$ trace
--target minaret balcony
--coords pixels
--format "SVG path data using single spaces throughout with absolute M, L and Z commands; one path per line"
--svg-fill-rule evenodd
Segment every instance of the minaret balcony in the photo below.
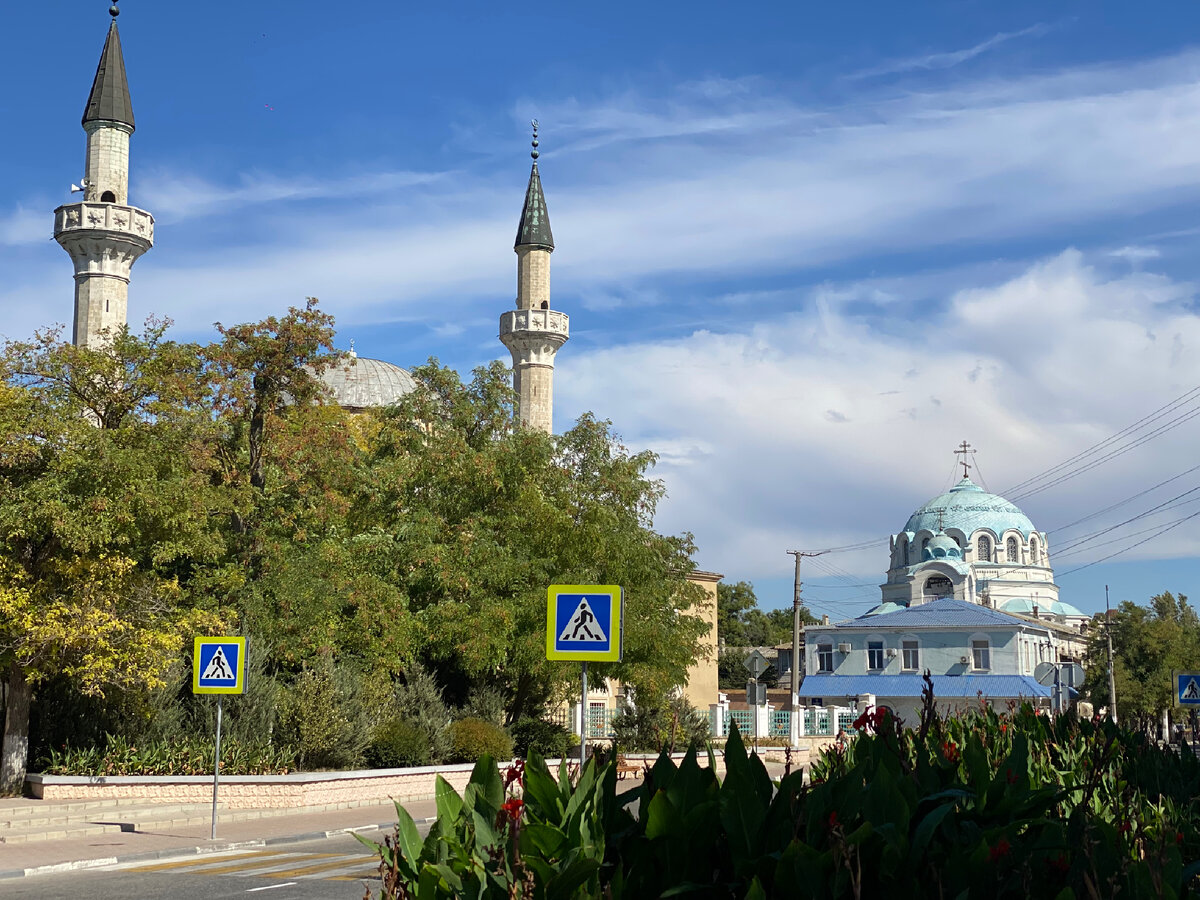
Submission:
M 141 253 L 153 245 L 154 219 L 149 212 L 134 207 L 115 204 L 86 201 L 62 206 L 55 210 L 54 237 L 60 241 L 84 236 L 109 237 L 142 245 Z
M 569 318 L 565 313 L 548 309 L 519 309 L 506 312 L 500 317 L 500 337 L 503 342 L 506 335 L 535 335 L 553 339 L 557 337 L 560 344 L 569 338 Z

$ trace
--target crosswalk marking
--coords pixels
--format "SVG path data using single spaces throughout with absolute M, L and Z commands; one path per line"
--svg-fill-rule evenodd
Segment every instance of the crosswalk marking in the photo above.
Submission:
M 377 876 L 378 857 L 365 853 L 324 853 L 262 850 L 201 857 L 128 868 L 135 872 L 168 871 L 179 874 L 224 875 L 243 877 L 263 877 L 306 880 L 315 879 L 360 880 Z

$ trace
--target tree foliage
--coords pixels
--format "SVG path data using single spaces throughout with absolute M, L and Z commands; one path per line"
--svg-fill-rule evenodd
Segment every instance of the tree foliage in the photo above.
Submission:
M 1171 671 L 1194 669 L 1200 657 L 1200 618 L 1185 596 L 1166 591 L 1151 598 L 1147 607 L 1125 600 L 1115 610 L 1108 625 L 1112 638 L 1118 718 L 1135 723 L 1147 731 L 1158 723 L 1164 711 L 1175 708 Z M 1109 706 L 1109 692 L 1107 662 L 1107 636 L 1104 624 L 1098 624 L 1089 641 L 1089 661 L 1085 690 L 1097 708 Z
M 185 691 L 193 633 L 249 633 L 265 677 L 281 687 L 281 729 L 303 737 L 313 759 L 331 760 L 328 735 L 346 731 L 333 710 L 320 721 L 303 710 L 323 697 L 357 697 L 372 680 L 391 688 L 425 665 L 453 708 L 488 694 L 508 721 L 539 714 L 573 682 L 575 668 L 543 659 L 546 586 L 555 583 L 613 583 L 626 587 L 625 661 L 594 668 L 655 696 L 684 681 L 705 624 L 690 612 L 704 592 L 687 581 L 694 549 L 690 536 L 662 536 L 652 526 L 663 485 L 648 476 L 655 457 L 623 448 L 607 422 L 587 414 L 557 438 L 524 428 L 514 418 L 509 372 L 499 364 L 477 369 L 468 382 L 433 360 L 413 372 L 418 388 L 392 409 L 352 415 L 329 403 L 318 375 L 341 360 L 333 349 L 333 322 L 312 299 L 285 315 L 219 329 L 219 339 L 206 346 L 173 342 L 163 322 L 151 322 L 142 336 L 123 329 L 105 351 L 76 348 L 49 331 L 4 346 L 0 359 L 0 664 L 7 683 L 4 778 L 11 788 L 24 768 L 30 703 L 37 688 L 88 694 Z M 164 703 L 147 699 L 128 705 L 143 717 L 162 714 Z M 370 738 L 355 725 L 355 749 Z

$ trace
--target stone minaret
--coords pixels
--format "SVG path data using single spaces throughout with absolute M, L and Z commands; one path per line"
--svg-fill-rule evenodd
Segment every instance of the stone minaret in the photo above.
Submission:
M 553 434 L 553 370 L 555 354 L 568 339 L 569 318 L 566 314 L 550 309 L 550 259 L 554 244 L 537 164 L 538 155 L 537 124 L 535 119 L 531 155 L 534 160 L 514 248 L 518 258 L 516 310 L 504 313 L 500 319 L 499 339 L 512 353 L 514 388 L 517 394 L 519 418 L 526 426 Z
M 126 324 L 128 287 L 132 265 L 153 244 L 153 219 L 150 213 L 128 205 L 128 159 L 130 135 L 134 132 L 134 120 L 116 20 L 119 11 L 114 1 L 109 13 L 113 17 L 81 123 L 87 135 L 86 169 L 82 202 L 64 205 L 55 210 L 54 237 L 71 257 L 75 271 L 75 298 L 73 341 L 77 346 L 103 347 L 114 333 Z

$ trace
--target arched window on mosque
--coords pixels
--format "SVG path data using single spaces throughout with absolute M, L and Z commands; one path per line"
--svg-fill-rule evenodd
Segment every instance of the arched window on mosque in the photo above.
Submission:
M 992 550 L 990 538 L 986 536 L 979 536 L 977 543 L 977 556 L 979 561 L 984 562 L 991 561 Z
M 923 539 L 921 547 L 922 547 L 922 558 L 925 559 L 925 552 L 927 549 L 931 538 L 927 537 Z
M 902 566 L 907 566 L 908 562 L 908 543 L 905 537 L 898 538 L 896 552 L 898 564 Z
M 1006 546 L 1007 550 L 1007 562 L 1019 562 L 1019 550 L 1017 538 L 1010 536 L 1007 540 Z
M 1030 562 L 1035 565 L 1038 564 L 1039 554 L 1039 548 L 1036 536 L 1030 538 Z

